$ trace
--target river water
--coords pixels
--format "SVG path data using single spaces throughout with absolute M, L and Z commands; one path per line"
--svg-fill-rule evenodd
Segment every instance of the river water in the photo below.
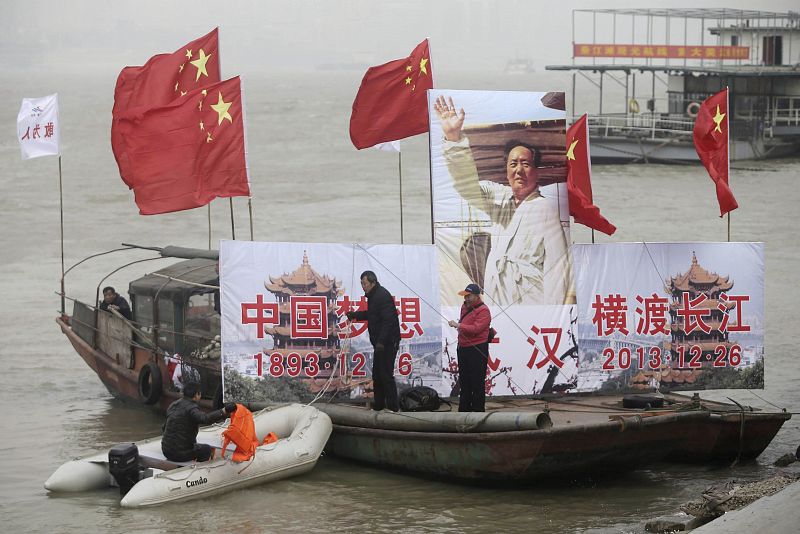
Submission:
M 710 484 L 733 478 L 748 480 L 774 474 L 773 460 L 800 445 L 800 418 L 789 421 L 758 461 L 734 469 L 663 465 L 606 478 L 520 488 L 461 486 L 382 471 L 324 457 L 311 474 L 211 499 L 141 511 L 120 509 L 114 490 L 71 496 L 48 496 L 42 482 L 64 461 L 91 451 L 158 434 L 163 416 L 115 401 L 64 338 L 54 321 L 59 308 L 58 283 L 60 272 L 58 162 L 53 157 L 22 162 L 13 135 L 0 138 L 0 296 L 0 361 L 2 365 L 0 473 L 0 514 L 7 532 L 170 531 L 265 532 L 484 532 L 488 531 L 601 532 L 642 532 L 645 520 L 671 513 Z M 313 75 L 275 76 L 268 80 L 245 79 L 250 173 L 252 180 L 255 239 L 264 241 L 401 242 L 397 155 L 353 149 L 347 134 L 350 107 L 362 72 L 330 72 Z M 21 97 L 60 92 L 63 153 L 65 250 L 67 267 L 88 255 L 117 247 L 123 242 L 151 245 L 209 246 L 206 209 L 152 217 L 139 216 L 130 193 L 119 178 L 108 141 L 115 74 L 90 79 L 65 76 L 57 80 L 22 77 L 0 84 L 0 123 L 10 133 Z M 745 391 L 706 392 L 703 396 L 769 407 L 769 402 L 800 413 L 796 356 L 800 334 L 792 313 L 800 297 L 796 276 L 800 261 L 795 218 L 800 204 L 800 159 L 735 163 L 731 184 L 741 207 L 732 216 L 732 240 L 766 242 L 766 390 L 752 393 Z M 612 239 L 600 234 L 597 241 L 725 241 L 726 221 L 719 218 L 713 186 L 700 166 L 594 166 L 595 201 L 619 230 Z M 430 243 L 430 208 L 426 135 L 403 144 L 403 240 L 407 243 Z M 437 76 L 437 87 L 544 90 L 569 88 L 568 78 L 556 75 L 505 77 L 471 75 Z M 128 252 L 88 262 L 67 276 L 67 294 L 91 302 L 100 279 L 120 265 L 149 255 Z M 212 204 L 212 239 L 231 238 L 229 202 L 220 199 Z M 167 263 L 152 262 L 124 269 L 107 280 L 124 294 L 129 280 Z M 236 237 L 249 238 L 246 200 L 234 200 Z M 578 243 L 592 240 L 589 230 L 573 226 L 572 237 Z

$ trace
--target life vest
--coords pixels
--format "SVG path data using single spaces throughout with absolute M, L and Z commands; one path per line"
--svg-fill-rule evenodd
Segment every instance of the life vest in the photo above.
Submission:
M 259 445 L 273 443 L 278 441 L 278 436 L 273 432 L 269 432 L 260 444 L 255 429 L 254 420 L 252 412 L 241 404 L 237 404 L 237 408 L 231 417 L 231 420 L 227 429 L 223 432 L 222 457 L 224 458 L 226 448 L 231 442 L 235 444 L 236 448 L 232 456 L 233 462 L 241 462 L 249 460 L 255 455 L 256 449 Z
M 222 456 L 224 459 L 226 448 L 231 442 L 235 444 L 236 448 L 232 456 L 233 462 L 242 462 L 251 459 L 254 455 L 259 444 L 255 429 L 254 421 L 252 412 L 241 404 L 237 404 L 237 409 L 232 415 L 228 428 L 223 433 Z

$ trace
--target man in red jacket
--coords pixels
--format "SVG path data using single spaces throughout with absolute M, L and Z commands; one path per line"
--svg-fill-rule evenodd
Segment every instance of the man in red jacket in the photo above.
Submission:
M 457 354 L 460 386 L 459 407 L 459 412 L 485 412 L 485 381 L 488 359 L 488 341 L 491 318 L 491 314 L 488 308 L 482 301 L 481 297 L 482 289 L 476 284 L 469 284 L 464 291 L 459 292 L 464 298 L 459 321 L 449 321 L 450 326 L 458 329 L 458 339 Z

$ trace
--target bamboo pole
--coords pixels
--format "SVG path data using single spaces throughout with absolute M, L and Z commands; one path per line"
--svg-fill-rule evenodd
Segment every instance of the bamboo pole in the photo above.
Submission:
M 232 239 L 235 240 L 235 233 L 234 214 L 232 198 L 233 197 L 229 197 L 230 215 L 231 221 Z
M 402 151 L 398 151 L 398 162 L 399 184 L 399 191 L 400 213 L 400 224 L 401 244 L 405 243 L 404 242 L 403 215 L 403 197 L 402 174 Z
M 62 273 L 60 286 L 61 298 L 61 314 L 65 316 L 65 272 L 64 249 L 64 223 L 63 200 L 62 162 L 60 154 L 58 159 L 59 181 L 59 193 L 60 215 L 60 243 L 61 265 L 61 271 Z
M 248 209 L 249 213 L 250 233 L 250 240 L 253 241 L 254 239 L 253 220 L 252 201 L 252 197 L 248 197 Z

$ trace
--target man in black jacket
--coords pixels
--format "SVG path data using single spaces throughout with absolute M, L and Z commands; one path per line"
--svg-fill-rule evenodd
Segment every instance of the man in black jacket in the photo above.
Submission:
M 361 285 L 367 298 L 367 311 L 347 312 L 348 320 L 367 321 L 370 341 L 374 349 L 372 370 L 374 399 L 373 410 L 380 410 L 387 408 L 395 412 L 399 410 L 398 396 L 394 376 L 394 368 L 400 340 L 400 332 L 399 319 L 394 300 L 389 291 L 379 284 L 375 273 L 371 271 L 366 271 L 361 274 Z
M 112 309 L 116 310 L 128 320 L 132 320 L 132 313 L 129 305 L 126 299 L 117 293 L 113 287 L 109 286 L 102 289 L 104 300 L 99 304 L 99 309 L 107 311 Z
M 222 409 L 207 413 L 202 412 L 197 404 L 201 397 L 199 384 L 195 382 L 188 382 L 183 389 L 183 398 L 177 400 L 170 405 L 167 411 L 167 419 L 164 425 L 161 443 L 163 453 L 168 460 L 179 462 L 184 462 L 195 460 L 199 462 L 206 461 L 211 457 L 212 449 L 209 445 L 196 443 L 199 424 L 207 425 L 224 419 L 236 410 L 236 404 L 227 402 Z

